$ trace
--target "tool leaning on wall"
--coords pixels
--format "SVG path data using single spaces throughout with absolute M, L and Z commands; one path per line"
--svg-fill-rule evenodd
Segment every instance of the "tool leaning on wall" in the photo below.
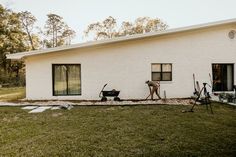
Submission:
M 193 74 L 194 88 L 194 90 L 193 95 L 195 96 L 195 100 L 193 105 L 192 106 L 190 110 L 184 110 L 182 111 L 183 113 L 188 112 L 194 112 L 194 108 L 197 104 L 197 102 L 199 102 L 204 105 L 206 105 L 207 112 L 209 107 L 210 109 L 211 114 L 213 114 L 213 112 L 211 104 L 211 98 L 210 94 L 207 90 L 207 89 L 206 85 L 207 86 L 208 84 L 209 88 L 214 88 L 207 83 L 203 83 L 203 87 L 201 89 L 200 86 L 199 81 L 196 81 L 195 76 L 195 74 Z M 213 86 L 213 84 L 211 78 L 211 76 L 209 73 L 210 79 L 210 81 Z

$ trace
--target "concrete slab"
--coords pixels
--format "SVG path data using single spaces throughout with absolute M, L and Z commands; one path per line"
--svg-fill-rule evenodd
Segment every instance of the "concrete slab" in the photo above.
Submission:
M 227 103 L 230 105 L 236 106 L 236 104 L 234 103 Z
M 27 107 L 23 107 L 20 109 L 27 110 L 32 110 L 38 108 L 38 106 L 25 106 Z
M 39 107 L 35 109 L 34 109 L 28 113 L 40 113 L 46 111 L 46 110 L 51 108 L 51 106 L 46 106 L 44 107 Z

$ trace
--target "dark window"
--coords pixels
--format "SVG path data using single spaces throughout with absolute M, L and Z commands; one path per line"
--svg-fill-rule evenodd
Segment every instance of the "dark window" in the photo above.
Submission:
M 56 96 L 76 95 L 81 95 L 81 68 L 80 64 L 54 64 L 52 65 L 53 71 L 53 95 Z
M 233 91 L 234 79 L 234 64 L 212 64 L 213 80 L 213 91 Z
M 154 63 L 151 65 L 152 67 L 151 66 L 152 70 L 152 81 L 171 81 L 172 79 L 172 64 L 164 64 Z

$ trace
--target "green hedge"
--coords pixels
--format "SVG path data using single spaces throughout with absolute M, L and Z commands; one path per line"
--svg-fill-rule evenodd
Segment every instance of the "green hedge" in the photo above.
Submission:
M 25 75 L 26 74 L 20 73 L 17 78 L 16 75 L 12 75 L 10 76 L 9 74 L 5 74 L 1 72 L 0 75 L 0 85 L 5 86 L 12 87 L 25 86 Z

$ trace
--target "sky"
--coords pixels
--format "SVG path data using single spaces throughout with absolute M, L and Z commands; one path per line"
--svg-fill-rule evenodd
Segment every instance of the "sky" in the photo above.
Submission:
M 37 19 L 37 26 L 43 27 L 47 18 L 46 15 L 49 13 L 54 13 L 59 15 L 63 17 L 65 22 L 74 30 L 76 31 L 76 37 L 72 43 L 85 42 L 84 36 L 83 32 L 89 24 L 94 22 L 101 21 L 110 16 L 116 18 L 118 23 L 121 23 L 123 21 L 134 21 L 137 17 L 141 17 L 148 16 L 154 18 L 160 18 L 169 25 L 169 28 L 174 28 L 187 26 L 204 23 L 228 19 L 236 18 L 236 0 L 0 0 L 0 4 L 15 11 L 30 11 Z

